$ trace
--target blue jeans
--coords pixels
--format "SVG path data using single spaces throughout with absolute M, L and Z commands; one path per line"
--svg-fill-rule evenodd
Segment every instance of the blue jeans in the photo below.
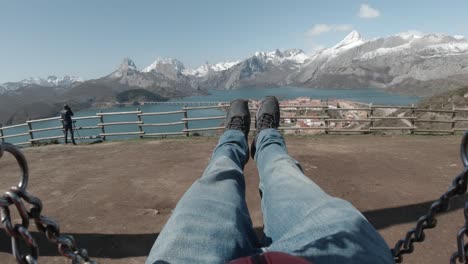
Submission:
M 243 133 L 237 130 L 227 130 L 222 136 L 202 177 L 193 184 L 180 200 L 173 213 L 154 244 L 146 263 L 172 263 L 176 264 L 191 263 L 224 263 L 234 259 L 267 251 L 278 251 L 305 258 L 315 264 L 334 263 L 358 264 L 394 263 L 389 249 L 385 241 L 359 211 L 346 201 L 330 196 L 305 175 L 297 162 L 288 155 L 283 137 L 276 129 L 265 129 L 258 134 L 255 158 L 259 173 L 265 239 L 260 244 L 255 234 L 245 200 L 245 184 L 243 169 L 248 159 L 248 144 Z

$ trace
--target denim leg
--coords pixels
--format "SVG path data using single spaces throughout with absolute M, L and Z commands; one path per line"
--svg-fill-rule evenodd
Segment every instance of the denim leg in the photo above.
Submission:
M 258 250 L 258 241 L 253 229 L 252 223 L 245 200 L 245 182 L 243 172 L 244 166 L 248 159 L 248 146 L 243 132 L 236 130 L 227 130 L 222 136 L 202 177 L 195 182 L 183 196 L 177 205 L 173 213 L 155 242 L 146 263 L 172 263 L 176 264 L 193 263 L 224 263 L 233 259 L 248 255 L 255 254 Z
M 276 129 L 265 129 L 259 133 L 256 144 L 257 150 L 255 158 L 260 176 L 260 189 L 262 193 L 262 209 L 264 221 L 264 231 L 268 241 L 265 250 L 284 252 L 303 257 L 315 264 L 335 263 L 360 264 L 393 263 L 393 259 L 387 244 L 365 217 L 347 201 L 330 196 L 304 174 L 298 163 L 288 155 L 283 137 Z

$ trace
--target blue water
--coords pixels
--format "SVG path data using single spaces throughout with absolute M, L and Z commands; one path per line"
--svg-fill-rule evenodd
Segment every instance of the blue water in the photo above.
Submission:
M 220 91 L 218 90 L 210 91 L 211 94 L 206 96 L 193 96 L 180 99 L 173 99 L 170 101 L 230 101 L 237 98 L 254 99 L 260 99 L 269 95 L 275 95 L 279 100 L 294 99 L 303 96 L 307 96 L 316 99 L 345 99 L 358 102 L 378 104 L 379 105 L 409 105 L 415 103 L 421 99 L 421 97 L 392 94 L 386 93 L 380 90 L 370 89 L 361 89 L 357 90 L 345 89 L 318 89 L 294 87 L 283 87 L 279 88 L 247 88 L 235 90 Z
M 221 91 L 210 91 L 210 95 L 202 96 L 193 96 L 175 99 L 169 101 L 186 102 L 202 101 L 211 102 L 228 102 L 234 99 L 240 98 L 249 99 L 260 99 L 268 95 L 273 95 L 283 100 L 306 96 L 316 99 L 344 99 L 366 103 L 372 103 L 376 105 L 409 105 L 415 103 L 422 98 L 421 97 L 392 94 L 385 93 L 379 90 L 370 89 L 348 90 L 326 89 L 317 89 L 293 87 L 283 87 L 279 88 L 257 88 Z M 92 116 L 101 111 L 106 112 L 135 111 L 138 107 L 144 112 L 162 112 L 179 110 L 183 107 L 175 105 L 145 105 L 143 106 L 114 107 L 106 109 L 89 109 L 75 112 L 75 117 L 86 116 Z M 183 116 L 179 114 L 163 116 L 142 116 L 144 123 L 163 123 L 180 121 Z M 144 127 L 144 132 L 149 133 L 179 132 L 184 129 L 184 125 L 175 125 L 168 127 Z M 189 111 L 188 117 L 221 116 L 225 114 L 222 110 L 216 109 Z M 106 133 L 117 132 L 134 132 L 138 131 L 138 125 L 121 125 L 117 126 L 105 126 Z M 214 127 L 219 126 L 223 120 L 211 120 L 207 121 L 191 121 L 188 128 Z M 123 116 L 104 116 L 104 122 L 138 121 L 137 115 L 125 115 Z M 61 121 L 45 121 L 47 122 L 33 123 L 33 129 L 61 126 Z M 78 130 L 74 136 L 91 136 L 101 134 L 101 129 L 90 129 L 88 130 Z M 63 134 L 59 129 L 55 131 L 47 131 L 34 133 L 35 138 L 55 136 L 59 136 Z M 91 119 L 89 120 L 77 120 L 76 127 L 94 126 L 101 121 L 98 119 Z M 3 130 L 5 135 L 24 133 L 28 131 L 26 127 Z M 24 142 L 29 140 L 28 136 L 9 138 L 5 141 L 13 143 Z M 110 136 L 106 139 L 119 139 L 134 138 L 138 136 Z M 199 132 L 202 134 L 212 134 L 216 132 Z M 81 140 L 77 142 L 84 142 L 89 140 Z M 57 116 L 58 116 L 60 109 L 57 109 Z

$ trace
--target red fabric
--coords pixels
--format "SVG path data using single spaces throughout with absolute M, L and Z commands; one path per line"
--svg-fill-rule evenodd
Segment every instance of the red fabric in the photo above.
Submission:
M 227 264 L 312 264 L 304 259 L 280 252 L 268 252 L 258 256 L 251 256 L 238 259 L 232 261 Z

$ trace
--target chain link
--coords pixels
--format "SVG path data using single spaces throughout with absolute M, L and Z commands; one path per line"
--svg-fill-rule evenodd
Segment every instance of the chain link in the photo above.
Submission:
M 424 230 L 434 228 L 437 224 L 436 216 L 441 213 L 448 211 L 451 198 L 455 196 L 463 195 L 467 191 L 468 179 L 468 132 L 465 132 L 462 140 L 461 149 L 461 157 L 464 168 L 463 172 L 456 177 L 447 191 L 437 200 L 433 202 L 428 212 L 417 220 L 416 226 L 407 232 L 405 238 L 398 241 L 393 249 L 391 250 L 396 263 L 402 263 L 404 254 L 411 254 L 414 250 L 414 243 L 424 241 L 425 237 Z M 465 226 L 460 229 L 457 236 L 457 244 L 458 248 L 457 252 L 453 254 L 450 260 L 450 263 L 457 263 L 456 260 L 460 263 L 468 263 L 467 251 L 468 245 L 465 245 L 463 236 L 468 235 L 468 203 L 466 203 L 464 212 L 465 216 Z
M 450 260 L 450 264 L 463 263 L 468 263 L 468 244 L 465 244 L 464 240 L 465 236 L 468 236 L 468 203 L 465 203 L 464 212 L 465 222 L 464 226 L 460 228 L 457 234 L 457 251 L 451 256 Z
M 49 242 L 57 245 L 60 254 L 72 260 L 72 264 L 98 264 L 89 258 L 88 252 L 84 249 L 81 249 L 76 246 L 73 236 L 61 234 L 59 225 L 56 221 L 41 214 L 43 208 L 41 200 L 31 194 L 26 190 L 28 182 L 28 168 L 26 160 L 22 153 L 18 149 L 12 145 L 7 143 L 2 143 L 0 146 L 0 159 L 5 152 L 11 153 L 16 159 L 23 173 L 22 178 L 18 186 L 11 187 L 0 199 L 0 206 L 1 222 L 7 235 L 11 237 L 12 247 L 12 253 L 18 263 L 23 264 L 36 264 L 39 256 L 39 249 L 37 244 L 28 229 L 31 219 L 37 228 L 41 233 L 44 233 Z M 12 222 L 10 215 L 10 206 L 14 207 L 20 216 L 22 222 L 17 224 Z M 19 246 L 20 242 L 25 243 L 29 251 L 26 253 L 21 251 Z M 29 212 L 24 202 L 30 205 Z

